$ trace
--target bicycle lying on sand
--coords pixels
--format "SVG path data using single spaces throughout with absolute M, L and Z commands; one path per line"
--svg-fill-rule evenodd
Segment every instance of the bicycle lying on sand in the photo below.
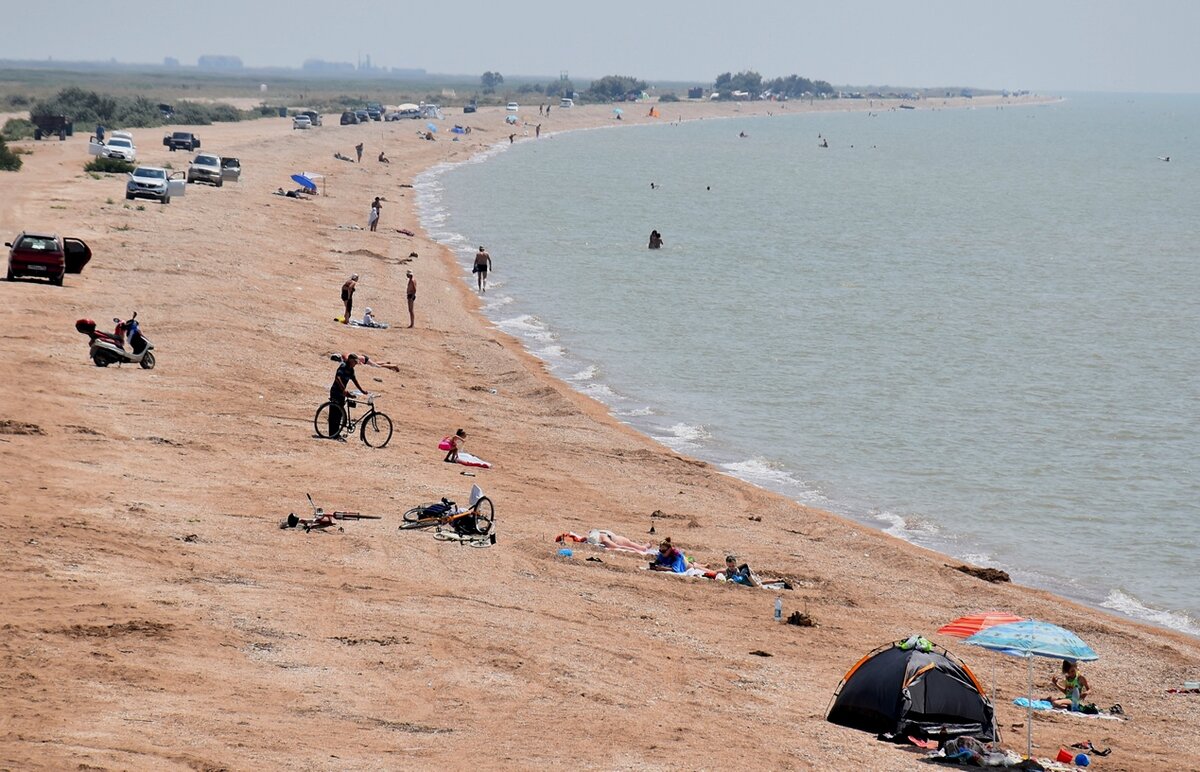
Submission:
M 371 393 L 352 392 L 347 395 L 345 408 L 340 410 L 342 418 L 342 425 L 336 434 L 329 434 L 329 412 L 336 407 L 332 401 L 325 402 L 318 408 L 314 417 L 314 426 L 317 436 L 326 439 L 352 435 L 358 425 L 362 441 L 368 446 L 374 448 L 384 448 L 392 437 L 393 425 L 391 418 L 375 408 L 374 401 L 377 394 Z M 359 402 L 364 402 L 367 409 L 356 419 L 353 415 L 353 409 L 357 407 Z
M 443 497 L 440 502 L 421 504 L 403 513 L 404 522 L 399 526 L 399 530 L 414 530 L 432 527 L 436 529 L 435 538 L 442 540 L 452 540 L 480 547 L 485 547 L 495 543 L 494 524 L 494 504 L 475 484 L 471 490 L 469 506 L 465 509 L 459 508 L 455 502 Z
M 344 520 L 383 519 L 377 515 L 365 515 L 358 512 L 338 511 L 327 513 L 315 504 L 310 494 L 306 494 L 313 510 L 313 516 L 309 518 L 300 518 L 293 513 L 289 514 L 288 518 L 279 524 L 281 529 L 300 527 L 306 532 L 316 529 L 325 529 L 333 526 L 336 520 Z

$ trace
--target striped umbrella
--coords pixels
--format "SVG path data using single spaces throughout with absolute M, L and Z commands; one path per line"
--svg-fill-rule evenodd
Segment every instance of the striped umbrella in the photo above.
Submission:
M 1024 618 L 1004 612 L 988 612 L 960 617 L 938 629 L 936 633 L 952 636 L 958 638 L 968 638 L 988 628 L 998 625 L 1024 621 Z
M 982 631 L 994 626 L 1016 622 L 1024 621 L 1024 618 L 1007 613 L 994 611 L 960 617 L 938 629 L 937 633 L 959 638 L 968 638 Z M 996 699 L 995 661 L 993 661 L 991 674 L 992 688 L 992 701 L 994 706 Z

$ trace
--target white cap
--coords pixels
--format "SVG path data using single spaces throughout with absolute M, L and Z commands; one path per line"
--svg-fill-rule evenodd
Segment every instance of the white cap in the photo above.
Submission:
M 370 314 L 372 313 L 372 309 L 369 307 L 365 308 L 365 314 Z

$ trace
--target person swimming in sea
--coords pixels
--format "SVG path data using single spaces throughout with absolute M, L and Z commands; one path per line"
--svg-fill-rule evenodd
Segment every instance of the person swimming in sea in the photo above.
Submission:
M 660 233 L 656 230 L 652 230 L 651 235 L 650 233 L 648 248 L 653 250 L 660 249 L 663 245 L 663 241 Z

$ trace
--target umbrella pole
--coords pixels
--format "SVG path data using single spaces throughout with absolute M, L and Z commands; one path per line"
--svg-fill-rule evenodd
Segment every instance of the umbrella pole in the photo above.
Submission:
M 1027 754 L 1026 758 L 1032 758 L 1032 716 L 1033 712 L 1032 699 L 1032 688 L 1033 684 L 1032 669 L 1032 656 L 1027 656 L 1028 689 L 1027 692 L 1028 703 L 1027 710 Z

